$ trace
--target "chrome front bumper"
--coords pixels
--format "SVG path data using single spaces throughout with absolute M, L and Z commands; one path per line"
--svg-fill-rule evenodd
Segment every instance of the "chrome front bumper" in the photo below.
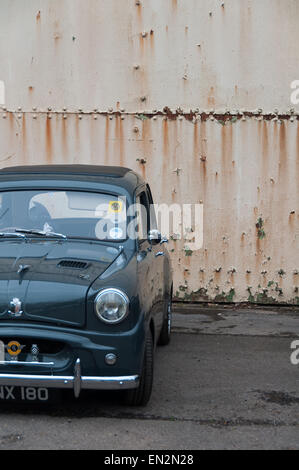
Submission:
M 139 375 L 110 377 L 94 376 L 81 376 L 81 368 L 80 359 L 77 359 L 75 364 L 73 376 L 34 375 L 16 374 L 0 374 L 0 385 L 13 386 L 41 387 L 63 389 L 73 389 L 75 397 L 79 397 L 81 389 L 108 390 L 116 390 L 137 388 L 139 384 Z M 12 360 L 8 363 L 12 366 Z M 20 364 L 17 361 L 16 364 Z

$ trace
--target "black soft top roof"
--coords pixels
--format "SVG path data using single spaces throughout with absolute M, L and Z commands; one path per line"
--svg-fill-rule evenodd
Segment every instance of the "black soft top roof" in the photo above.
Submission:
M 45 165 L 19 166 L 4 168 L 0 170 L 0 182 L 7 181 L 28 179 L 32 179 L 36 180 L 39 176 L 43 180 L 45 179 L 74 180 L 95 182 L 112 184 L 124 187 L 130 191 L 134 191 L 134 189 L 144 182 L 142 177 L 129 168 L 117 166 L 110 166 L 90 165 L 78 164 L 66 165 L 63 164 L 59 165 Z

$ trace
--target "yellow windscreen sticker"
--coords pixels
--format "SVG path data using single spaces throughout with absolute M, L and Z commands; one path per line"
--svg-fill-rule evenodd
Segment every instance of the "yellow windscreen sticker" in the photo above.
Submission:
M 112 213 L 118 213 L 122 212 L 123 208 L 123 202 L 121 201 L 109 201 L 109 212 Z

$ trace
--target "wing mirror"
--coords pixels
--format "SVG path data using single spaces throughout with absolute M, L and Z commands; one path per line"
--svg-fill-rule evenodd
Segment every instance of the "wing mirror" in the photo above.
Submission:
M 168 239 L 162 237 L 161 233 L 157 229 L 154 229 L 150 230 L 148 235 L 148 239 L 152 244 L 156 244 L 160 243 L 161 245 L 164 243 L 168 243 Z
M 148 240 L 153 244 L 157 244 L 161 242 L 162 238 L 161 234 L 157 229 L 153 229 L 149 231 L 148 236 Z

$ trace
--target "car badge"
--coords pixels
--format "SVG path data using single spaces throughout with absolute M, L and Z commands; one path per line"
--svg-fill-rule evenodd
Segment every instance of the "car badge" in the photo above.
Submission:
M 21 310 L 22 304 L 22 302 L 17 298 L 13 298 L 11 302 L 9 303 L 9 307 L 8 314 L 12 316 L 13 317 L 20 317 L 23 313 L 22 308 Z
M 20 344 L 18 341 L 10 341 L 6 346 L 7 351 L 11 358 L 15 359 L 15 360 L 19 359 L 17 357 L 25 346 Z

